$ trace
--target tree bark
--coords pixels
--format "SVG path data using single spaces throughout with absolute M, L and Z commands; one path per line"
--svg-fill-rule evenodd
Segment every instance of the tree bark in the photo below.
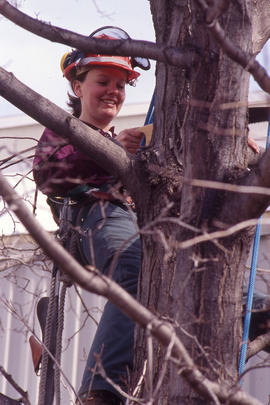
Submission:
M 253 29 L 252 36 L 253 51 L 256 55 L 261 50 L 266 42 L 270 36 L 270 28 L 269 24 L 270 14 L 269 2 L 266 0 L 262 0 L 258 2 L 254 0 L 248 1 L 249 13 L 252 20 Z
M 138 210 L 139 224 L 159 223 L 151 234 L 143 235 L 143 265 L 140 283 L 140 301 L 163 319 L 171 321 L 195 362 L 210 379 L 222 381 L 231 386 L 237 383 L 237 368 L 241 331 L 241 295 L 244 269 L 252 235 L 252 229 L 247 229 L 227 239 L 205 243 L 183 250 L 177 248 L 180 242 L 198 233 L 213 229 L 213 219 L 219 221 L 224 208 L 229 212 L 231 195 L 218 191 L 193 187 L 182 182 L 182 176 L 186 179 L 198 179 L 233 182 L 245 175 L 247 168 L 247 108 L 242 106 L 229 109 L 220 109 L 221 104 L 243 102 L 247 104 L 249 74 L 228 58 L 205 29 L 203 12 L 193 2 L 177 1 L 177 7 L 174 1 L 152 0 L 151 6 L 158 43 L 166 41 L 172 47 L 182 46 L 198 50 L 199 62 L 189 69 L 178 69 L 157 63 L 157 97 L 155 109 L 154 134 L 150 150 L 145 152 L 144 158 L 147 162 L 148 184 L 141 196 L 137 196 L 136 205 Z M 246 53 L 251 52 L 252 27 L 244 2 L 231 2 L 220 22 L 229 36 L 233 35 L 235 44 Z M 183 381 L 179 384 L 179 370 L 169 366 L 154 404 L 201 404 L 201 398 Z M 152 383 L 146 382 L 142 390 L 142 395 L 150 400 L 160 377 L 160 371 L 165 363 L 166 353 L 158 344 L 154 344 L 152 365 L 148 357 L 148 372 L 152 372 Z M 134 386 L 142 371 L 141 366 L 147 357 L 147 333 L 139 330 L 136 341 Z M 171 218 L 178 218 L 194 230 L 189 229 L 173 224 Z M 161 221 L 162 214 L 167 217 L 166 221 Z M 241 216 L 241 205 L 238 209 Z

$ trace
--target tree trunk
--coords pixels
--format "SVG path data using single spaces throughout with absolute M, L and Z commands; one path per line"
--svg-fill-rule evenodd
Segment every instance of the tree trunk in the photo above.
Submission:
M 229 60 L 211 38 L 206 30 L 203 14 L 194 2 L 180 0 L 176 2 L 171 0 L 151 0 L 151 6 L 158 43 L 163 42 L 169 46 L 188 47 L 198 52 L 199 62 L 187 69 L 182 69 L 157 63 L 157 96 L 155 108 L 154 136 L 150 148 L 144 152 L 138 167 L 147 166 L 148 177 L 142 176 L 142 187 L 136 198 L 139 224 L 143 229 L 143 261 L 139 297 L 140 301 L 156 314 L 173 324 L 195 362 L 208 378 L 230 384 L 236 383 L 241 331 L 241 301 L 243 274 L 251 239 L 251 229 L 222 240 L 202 243 L 184 250 L 179 247 L 180 242 L 203 232 L 214 230 L 215 224 L 225 219 L 218 217 L 223 204 L 230 204 L 230 195 L 208 189 L 190 186 L 183 179 L 203 179 L 232 182 L 246 173 L 247 135 L 247 106 L 242 105 L 247 102 L 249 75 L 235 63 Z M 182 370 L 169 363 L 159 392 L 153 403 L 162 405 L 185 404 L 191 405 L 202 404 L 202 400 L 179 376 Z M 251 25 L 244 2 L 231 2 L 220 22 L 237 45 L 248 53 L 251 42 Z M 149 357 L 146 381 L 140 395 L 150 399 L 160 378 L 162 368 L 166 363 L 165 359 L 166 351 L 155 342 L 152 363 Z M 134 387 L 138 380 L 147 354 L 147 333 L 139 329 L 136 339 Z

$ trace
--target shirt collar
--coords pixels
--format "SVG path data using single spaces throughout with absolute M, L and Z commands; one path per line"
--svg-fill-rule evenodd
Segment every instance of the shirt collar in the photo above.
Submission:
M 93 129 L 98 131 L 99 132 L 104 136 L 109 137 L 113 137 L 113 139 L 116 135 L 115 132 L 115 128 L 114 126 L 110 127 L 108 131 L 104 131 L 104 130 L 95 126 L 94 125 L 83 121 L 84 123 Z

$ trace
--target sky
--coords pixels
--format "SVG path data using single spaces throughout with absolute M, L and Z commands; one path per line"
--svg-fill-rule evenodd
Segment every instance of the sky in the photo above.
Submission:
M 110 25 L 118 26 L 127 31 L 133 39 L 155 41 L 152 19 L 148 0 L 28 0 L 19 0 L 20 10 L 32 16 L 55 25 L 87 36 L 93 31 L 101 26 Z M 67 93 L 69 89 L 67 81 L 63 78 L 60 66 L 60 59 L 65 52 L 70 51 L 70 47 L 60 44 L 54 43 L 34 35 L 15 25 L 0 15 L 0 66 L 13 73 L 18 79 L 61 107 L 66 109 Z M 151 99 L 155 84 L 155 68 L 153 63 L 149 72 L 138 70 L 142 73 L 135 88 L 127 86 L 127 92 L 126 103 L 132 103 L 147 102 Z M 0 117 L 17 114 L 20 112 L 0 96 Z

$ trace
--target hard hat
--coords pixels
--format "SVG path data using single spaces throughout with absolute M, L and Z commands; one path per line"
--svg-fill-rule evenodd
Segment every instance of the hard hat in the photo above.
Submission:
M 74 69 L 76 69 L 78 75 L 79 74 L 87 70 L 87 67 L 92 66 L 110 66 L 122 68 L 128 72 L 128 82 L 132 81 L 138 77 L 141 74 L 133 69 L 137 66 L 147 71 L 150 67 L 149 59 L 136 57 L 134 58 L 123 56 L 113 56 L 97 54 L 86 53 L 76 49 L 68 53 L 65 53 L 61 59 L 61 64 L 60 62 L 61 69 L 65 77 L 69 80 L 72 80 Z M 88 36 L 91 38 L 95 38 L 115 40 L 120 39 L 130 39 L 129 35 L 125 31 L 120 28 L 111 26 L 107 26 L 98 29 Z

